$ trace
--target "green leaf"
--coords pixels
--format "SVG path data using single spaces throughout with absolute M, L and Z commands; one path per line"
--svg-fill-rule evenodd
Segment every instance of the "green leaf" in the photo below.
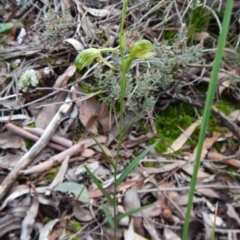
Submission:
M 123 136 L 125 136 L 128 131 L 132 125 L 138 121 L 141 117 L 143 112 L 144 112 L 145 109 L 143 109 L 140 113 L 135 116 L 126 127 L 123 132 L 122 135 Z
M 229 28 L 230 21 L 232 14 L 233 0 L 227 0 L 226 6 L 222 23 L 222 30 L 218 36 L 217 49 L 214 60 L 211 76 L 210 82 L 208 87 L 207 96 L 205 103 L 204 111 L 199 135 L 196 155 L 194 163 L 194 167 L 192 175 L 191 184 L 188 196 L 188 202 L 187 209 L 185 217 L 182 239 L 188 239 L 188 234 L 189 222 L 191 218 L 191 214 L 192 210 L 193 200 L 195 192 L 195 188 L 197 181 L 198 170 L 201 162 L 202 150 L 207 130 L 209 120 L 211 113 L 211 109 L 214 97 L 216 92 L 216 88 L 218 81 L 220 68 L 222 63 L 223 55 L 227 39 Z
M 97 145 L 101 150 L 104 155 L 113 167 L 115 167 L 115 163 L 114 162 L 107 154 L 102 147 L 101 143 L 100 145 L 99 143 L 96 139 L 92 133 L 90 133 L 91 136 L 94 140 Z
M 125 217 L 127 217 L 136 213 L 141 212 L 141 211 L 150 207 L 154 205 L 152 204 L 148 204 L 150 205 L 147 205 L 137 208 L 130 210 L 124 213 L 119 215 L 118 217 L 117 215 L 117 219 L 118 221 Z
M 97 178 L 95 176 L 89 169 L 86 165 L 84 166 L 87 172 L 90 176 L 93 181 L 97 186 L 99 189 L 107 199 L 110 203 L 111 204 L 113 205 L 115 200 L 112 198 L 105 188 L 103 188 L 101 184 Z
M 102 204 L 102 208 L 107 219 L 109 224 L 114 231 L 115 229 L 115 224 L 112 217 L 107 208 L 105 204 L 103 202 Z
M 0 23 L 0 33 L 3 33 L 8 31 L 12 29 L 13 25 L 13 23 Z
M 74 182 L 62 182 L 64 183 L 60 183 L 55 189 L 57 191 L 59 191 L 65 193 L 70 193 L 74 194 L 74 196 L 80 201 L 89 203 L 89 198 L 87 189 L 86 188 L 83 184 L 79 184 Z
M 121 176 L 117 179 L 116 183 L 116 187 L 118 187 L 121 183 L 129 174 L 138 164 L 143 157 L 153 148 L 159 143 L 157 142 L 155 143 L 154 144 L 150 146 L 146 149 L 138 156 L 137 155 L 136 159 L 131 162 L 126 169 L 122 172 Z

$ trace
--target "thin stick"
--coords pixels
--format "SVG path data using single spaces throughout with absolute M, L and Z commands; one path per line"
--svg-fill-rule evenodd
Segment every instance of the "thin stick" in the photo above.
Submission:
M 66 102 L 61 106 L 56 114 L 45 130 L 43 134 L 40 138 L 32 147 L 20 160 L 14 168 L 3 181 L 0 187 L 0 202 L 15 181 L 19 175 L 20 171 L 24 169 L 31 163 L 32 159 L 36 157 L 44 148 L 47 144 L 55 132 L 64 116 L 68 113 L 72 106 L 72 102 L 69 102 L 67 96 Z
M 26 130 L 16 126 L 10 123 L 7 123 L 5 126 L 8 130 L 24 138 L 26 138 L 36 142 L 39 140 L 39 137 Z M 52 148 L 53 149 L 60 151 L 62 151 L 66 150 L 67 147 L 63 144 L 58 144 L 51 142 L 49 142 L 48 141 L 47 146 Z M 63 139 L 62 142 L 63 143 L 64 143 Z M 50 141 L 52 139 L 51 137 Z M 44 131 L 43 129 L 43 131 L 42 134 Z

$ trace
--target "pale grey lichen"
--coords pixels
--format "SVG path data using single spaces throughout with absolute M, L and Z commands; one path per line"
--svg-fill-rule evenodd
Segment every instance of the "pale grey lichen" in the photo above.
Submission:
M 48 75 L 49 74 L 54 73 L 53 69 L 49 67 L 45 67 L 44 70 L 44 74 Z
M 39 81 L 36 74 L 35 70 L 31 69 L 32 70 L 28 70 L 22 74 L 18 82 L 18 86 L 21 91 L 26 92 L 30 86 L 34 87 L 38 85 Z

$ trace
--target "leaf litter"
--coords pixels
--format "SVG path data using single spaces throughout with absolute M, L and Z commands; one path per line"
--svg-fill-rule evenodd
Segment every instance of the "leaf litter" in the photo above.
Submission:
M 108 158 L 115 160 L 119 130 L 119 116 L 106 99 L 102 101 L 102 91 L 92 94 L 88 92 L 95 80 L 94 73 L 100 65 L 91 67 L 84 75 L 80 75 L 72 64 L 78 52 L 93 45 L 100 47 L 106 43 L 114 45 L 121 16 L 121 5 L 114 1 L 102 1 L 96 4 L 84 1 L 51 1 L 52 7 L 42 2 L 42 8 L 29 2 L 29 17 L 27 17 L 25 6 L 4 3 L 0 9 L 6 11 L 1 20 L 8 21 L 8 25 L 1 24 L 0 33 L 6 35 L 0 43 L 0 82 L 1 88 L 0 145 L 1 189 L 0 198 L 0 239 L 87 239 L 113 239 L 113 233 L 103 214 L 102 204 L 107 200 L 88 175 L 84 166 L 90 169 L 108 192 L 112 195 L 114 182 L 112 167 L 109 163 Z M 116 235 L 118 239 L 169 239 L 181 239 L 182 230 L 188 197 L 189 186 L 193 169 L 197 144 L 192 147 L 187 146 L 194 138 L 194 131 L 198 131 L 200 121 L 195 119 L 188 126 L 182 127 L 180 122 L 167 130 L 183 129 L 176 139 L 169 144 L 165 152 L 150 151 L 119 185 L 117 193 L 118 214 L 151 204 L 148 208 L 120 220 Z M 215 239 L 240 239 L 239 198 L 239 147 L 238 140 L 239 108 L 223 113 L 220 109 L 212 108 L 219 121 L 215 123 L 219 130 L 209 131 L 203 147 L 192 212 L 188 239 L 210 239 L 212 228 L 216 224 Z M 188 104 L 194 108 L 203 106 L 203 96 L 194 85 L 200 75 L 204 83 L 209 83 L 209 72 L 201 61 L 177 73 L 184 78 L 182 92 L 171 93 L 178 88 L 178 78 L 167 93 L 161 88 L 155 110 L 163 114 L 164 109 L 174 107 L 177 101 Z M 142 125 L 142 121 L 151 122 L 154 116 L 152 111 L 146 115 L 142 114 L 126 134 L 120 150 L 120 160 L 118 166 L 118 178 L 134 158 L 148 147 L 150 141 L 154 136 L 162 142 L 166 136 L 156 136 L 155 125 L 150 128 Z M 141 36 L 156 42 L 163 27 L 153 20 L 160 17 L 156 9 L 164 8 L 166 14 L 176 10 L 146 1 L 130 3 L 128 17 L 141 20 L 129 25 L 130 32 L 141 28 Z M 239 103 L 237 96 L 239 89 L 235 79 L 239 80 L 239 68 L 228 65 L 226 60 L 226 67 L 222 67 L 219 77 L 218 97 L 225 97 L 229 91 L 235 102 Z M 29 70 L 34 70 L 40 82 L 36 85 L 30 85 L 28 90 L 21 91 L 18 84 L 20 79 Z M 127 112 L 124 118 L 124 128 L 138 115 L 135 111 Z M 208 32 L 203 31 L 193 35 L 196 41 L 212 39 Z M 54 67 L 49 80 L 45 71 L 46 66 Z M 79 222 L 80 229 L 75 229 L 70 226 L 72 220 Z M 22 29 L 28 34 L 17 38 L 17 32 Z M 25 23 L 12 24 L 15 17 Z M 70 15 L 65 12 L 66 6 L 70 6 Z M 111 206 L 106 204 L 107 208 L 112 211 Z M 141 73 L 145 74 L 144 70 L 140 69 Z M 84 80 L 86 85 L 80 85 Z M 234 77 L 236 82 L 230 80 Z

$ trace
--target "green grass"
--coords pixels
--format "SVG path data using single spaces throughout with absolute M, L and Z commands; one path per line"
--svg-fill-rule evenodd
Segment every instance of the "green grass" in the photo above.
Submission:
M 188 35 L 188 39 L 191 41 L 193 38 L 195 33 L 204 31 L 206 32 L 208 27 L 211 16 L 211 13 L 207 11 L 206 10 L 204 7 L 200 6 L 191 11 L 188 11 L 187 17 Z
M 182 239 L 184 240 L 188 239 L 188 235 L 189 225 L 193 204 L 193 200 L 195 188 L 197 181 L 197 177 L 199 166 L 200 166 L 201 156 L 204 140 L 206 135 L 206 131 L 208 126 L 209 120 L 211 113 L 211 107 L 213 103 L 214 95 L 215 95 L 219 72 L 222 60 L 224 50 L 228 33 L 230 20 L 232 12 L 233 0 L 227 0 L 226 7 L 222 24 L 222 30 L 219 36 L 218 40 L 217 49 L 214 62 L 213 67 L 211 74 L 211 80 L 209 84 L 207 97 L 205 103 L 204 111 L 203 116 L 201 127 L 199 135 L 198 144 L 195 161 L 193 173 L 191 181 L 191 184 L 189 193 L 188 202 L 183 231 Z M 196 1 L 193 2 L 196 4 Z M 211 235 L 214 236 L 214 234 Z

